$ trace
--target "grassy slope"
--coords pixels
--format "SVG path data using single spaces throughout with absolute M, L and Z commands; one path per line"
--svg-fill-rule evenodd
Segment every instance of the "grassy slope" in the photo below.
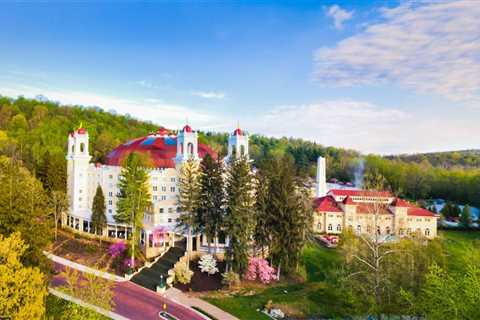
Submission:
M 337 315 L 340 307 L 332 293 L 327 290 L 324 280 L 328 271 L 333 269 L 340 262 L 336 251 L 313 245 L 304 248 L 303 261 L 306 273 L 306 282 L 302 284 L 291 284 L 283 282 L 273 287 L 267 287 L 266 289 L 255 287 L 248 287 L 243 290 L 237 295 L 227 297 L 214 294 L 205 299 L 241 319 L 270 319 L 255 310 L 261 308 L 266 304 L 268 300 L 272 300 L 275 305 L 280 305 L 282 309 L 290 314 L 293 312 L 299 315 L 322 314 Z M 243 296 L 246 292 L 256 292 L 253 295 Z
M 293 284 L 281 283 L 274 287 L 260 288 L 247 288 L 236 295 L 228 296 L 213 294 L 205 299 L 241 319 L 249 320 L 258 319 L 269 319 L 255 310 L 265 305 L 268 300 L 272 300 L 275 305 L 280 305 L 283 310 L 292 316 L 292 311 L 300 316 L 319 315 L 334 317 L 341 315 L 342 307 L 341 301 L 335 297 L 335 293 L 329 290 L 325 282 L 325 277 L 339 265 L 340 259 L 336 251 L 317 246 L 311 245 L 304 249 L 303 258 L 307 281 L 302 284 Z M 458 269 L 463 262 L 469 250 L 480 250 L 480 232 L 440 231 L 440 235 L 443 240 L 448 256 L 449 265 L 451 269 Z M 241 295 L 248 291 L 256 292 L 248 296 Z

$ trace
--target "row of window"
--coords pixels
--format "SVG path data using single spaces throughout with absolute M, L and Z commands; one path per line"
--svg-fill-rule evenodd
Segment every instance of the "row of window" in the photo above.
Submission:
M 405 229 L 401 228 L 400 230 L 399 228 L 399 235 L 406 235 L 404 234 L 411 235 L 412 233 L 412 229 L 410 228 Z M 424 235 L 426 236 L 430 236 L 432 231 L 428 228 L 427 227 L 424 231 Z M 337 224 L 336 229 L 337 233 L 342 231 L 342 226 L 341 224 Z M 362 231 L 362 227 L 361 225 L 357 225 L 356 232 L 361 233 Z M 389 226 L 388 225 L 385 229 L 385 234 L 390 234 L 391 230 Z M 367 226 L 366 230 L 367 234 L 372 232 L 372 226 Z M 333 226 L 332 224 L 328 224 L 327 229 L 329 231 L 333 231 Z M 322 225 L 319 221 L 319 223 L 317 223 L 317 228 L 318 230 L 322 230 Z M 417 228 L 415 231 L 416 234 L 420 234 L 422 233 L 421 228 Z M 381 227 L 377 225 L 377 230 L 375 231 L 379 234 L 381 234 Z M 352 225 L 348 227 L 352 228 Z

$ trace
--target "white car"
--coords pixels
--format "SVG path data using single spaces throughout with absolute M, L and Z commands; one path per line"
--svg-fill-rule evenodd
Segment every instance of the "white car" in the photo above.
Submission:
M 160 311 L 158 314 L 160 319 L 167 320 L 178 320 L 178 318 L 177 318 L 165 311 Z

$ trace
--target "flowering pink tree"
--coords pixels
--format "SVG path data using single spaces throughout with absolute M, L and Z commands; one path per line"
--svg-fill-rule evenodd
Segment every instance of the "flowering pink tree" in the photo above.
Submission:
M 121 241 L 110 245 L 109 250 L 109 254 L 114 258 L 123 254 L 127 248 L 125 242 Z
M 272 281 L 277 280 L 275 268 L 269 266 L 268 261 L 265 259 L 255 257 L 251 257 L 249 260 L 247 271 L 243 278 L 253 281 L 259 279 L 263 284 L 268 284 Z
M 151 234 L 153 244 L 155 245 L 156 244 L 163 243 L 165 239 L 166 233 L 168 232 L 166 228 L 162 226 L 155 228 L 152 232 L 152 236 Z

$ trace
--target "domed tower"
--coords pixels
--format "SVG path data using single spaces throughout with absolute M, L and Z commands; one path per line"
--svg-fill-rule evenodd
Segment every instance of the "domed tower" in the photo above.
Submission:
M 67 167 L 67 194 L 70 201 L 70 212 L 75 215 L 90 212 L 90 209 L 88 203 L 88 173 L 91 156 L 89 154 L 89 138 L 87 130 L 80 126 L 81 127 L 69 134 L 68 138 Z
M 184 162 L 190 158 L 197 160 L 199 159 L 198 154 L 198 136 L 197 132 L 193 131 L 191 127 L 187 124 L 177 135 L 177 152 L 175 160 L 178 163 Z
M 234 131 L 229 137 L 228 142 L 228 153 L 225 159 L 227 162 L 232 159 L 237 159 L 241 157 L 249 158 L 249 138 L 248 134 L 244 132 L 238 127 Z

